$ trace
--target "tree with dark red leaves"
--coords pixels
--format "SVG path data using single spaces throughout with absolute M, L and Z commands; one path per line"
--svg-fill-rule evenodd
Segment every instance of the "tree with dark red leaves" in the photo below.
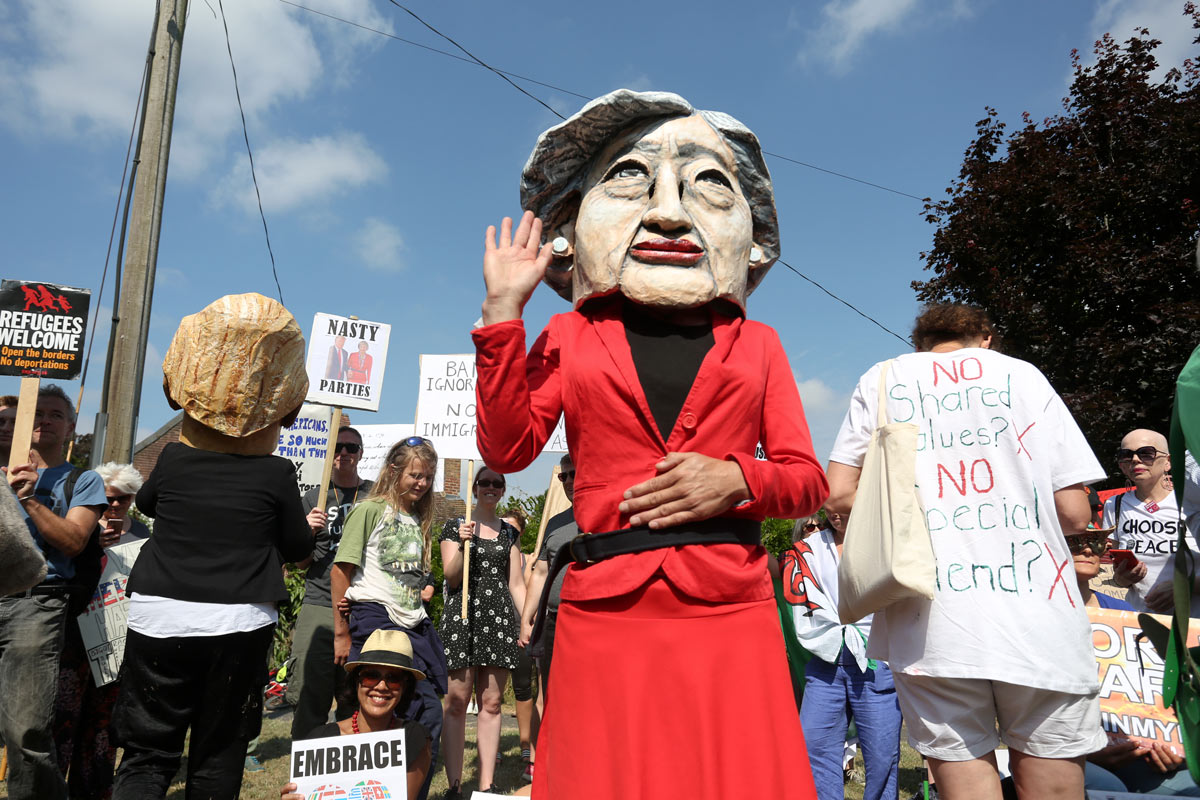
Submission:
M 1065 399 L 1099 457 L 1117 474 L 1110 457 L 1123 434 L 1136 427 L 1167 430 L 1175 379 L 1192 349 L 1200 342 L 1200 279 L 1196 252 L 1200 210 L 1200 65 L 1193 56 L 1155 81 L 1157 40 L 1144 28 L 1122 45 L 1108 34 L 1095 44 L 1096 64 L 1086 67 L 1073 51 L 1074 79 L 1062 113 L 1035 124 L 1026 112 L 1022 128 L 1007 136 L 994 108 L 977 125 L 977 138 L 968 147 L 958 180 L 946 190 L 949 199 L 925 202 L 926 219 L 937 227 L 931 251 L 922 254 L 933 277 L 912 284 L 922 302 L 969 302 L 986 308 L 999 328 L 1002 350 L 1037 365 Z M 1200 12 L 1188 2 L 1183 14 L 1200 32 Z

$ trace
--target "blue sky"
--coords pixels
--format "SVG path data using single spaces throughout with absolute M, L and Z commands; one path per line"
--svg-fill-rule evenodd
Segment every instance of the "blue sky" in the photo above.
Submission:
M 491 65 L 558 87 L 521 85 L 567 116 L 589 98 L 620 87 L 677 91 L 698 107 L 730 112 L 756 131 L 765 150 L 921 197 L 943 195 L 988 104 L 1014 125 L 1026 110 L 1037 120 L 1059 112 L 1069 84 L 1072 47 L 1088 55 L 1097 36 L 1109 30 L 1122 41 L 1143 25 L 1164 42 L 1159 61 L 1174 66 L 1195 52 L 1180 0 L 833 0 L 805 3 L 754 3 L 735 11 L 729 2 L 462 3 L 416 0 L 408 7 Z M 538 134 L 558 118 L 486 70 L 274 0 L 233 0 L 224 6 L 284 300 L 307 332 L 316 310 L 386 322 L 393 326 L 381 412 L 352 412 L 356 423 L 411 422 L 415 413 L 418 354 L 471 352 L 469 331 L 484 296 L 480 268 L 484 227 L 517 212 L 518 176 Z M 3 182 L 0 246 L 2 277 L 51 281 L 93 289 L 93 313 L 102 314 L 78 430 L 89 431 L 98 405 L 113 286 L 95 304 L 153 15 L 153 0 L 0 0 L 0 146 Z M 276 293 L 249 174 L 217 0 L 192 0 L 185 38 L 139 433 L 150 433 L 172 415 L 160 391 L 161 359 L 180 318 L 228 292 Z M 919 255 L 932 240 L 917 200 L 769 157 L 777 195 L 784 260 L 904 336 L 918 308 L 909 282 L 924 277 Z M 749 315 L 779 329 L 805 403 L 818 457 L 826 458 L 856 379 L 871 364 L 905 349 L 902 344 L 778 264 L 749 302 Z M 302 5 L 436 49 L 454 49 L 386 0 L 305 0 Z M 526 309 L 530 337 L 567 304 L 542 286 Z M 544 458 L 509 482 L 533 494 L 544 489 L 552 460 Z

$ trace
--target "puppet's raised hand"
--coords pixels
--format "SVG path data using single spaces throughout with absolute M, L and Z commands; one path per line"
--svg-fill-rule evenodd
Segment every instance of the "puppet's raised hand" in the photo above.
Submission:
M 483 304 L 482 313 L 484 324 L 491 324 L 520 318 L 525 304 L 543 277 L 552 256 L 550 243 L 538 248 L 541 239 L 542 221 L 526 210 L 514 234 L 510 217 L 502 219 L 498 244 L 495 226 L 489 226 L 486 233 L 483 271 L 488 294 Z
M 716 459 L 695 452 L 683 453 L 672 452 L 655 465 L 659 476 L 629 488 L 618 508 L 622 514 L 631 514 L 630 524 L 634 526 L 648 525 L 653 530 L 706 519 L 719 515 L 742 501 L 750 498 L 750 492 L 738 462 Z

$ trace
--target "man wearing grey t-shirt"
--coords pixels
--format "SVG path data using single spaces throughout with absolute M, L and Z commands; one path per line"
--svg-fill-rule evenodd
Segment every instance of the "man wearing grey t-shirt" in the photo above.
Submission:
M 307 565 L 305 592 L 293 636 L 292 655 L 296 658 L 288 682 L 287 699 L 295 708 L 292 727 L 292 739 L 305 739 L 316 728 L 326 723 L 330 707 L 337 691 L 345 679 L 345 671 L 335 664 L 333 654 L 333 628 L 330 573 L 346 518 L 355 504 L 367 498 L 373 483 L 358 476 L 357 466 L 362 456 L 362 437 L 353 427 L 341 427 L 337 436 L 331 482 L 323 505 L 318 501 L 319 487 L 311 489 L 303 498 L 307 520 L 315 535 L 315 549 Z M 339 707 L 338 718 L 344 717 Z

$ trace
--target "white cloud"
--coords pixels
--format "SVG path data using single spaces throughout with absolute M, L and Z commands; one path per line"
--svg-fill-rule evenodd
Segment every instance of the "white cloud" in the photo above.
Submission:
M 353 238 L 353 249 L 367 266 L 372 269 L 385 272 L 398 272 L 404 270 L 405 264 L 402 255 L 404 248 L 403 238 L 399 230 L 393 225 L 378 218 L 368 218 Z
M 849 405 L 850 393 L 839 393 L 819 378 L 801 379 L 797 378 L 797 384 L 817 458 L 824 464 L 831 450 L 837 434 Z
M 0 123 L 28 136 L 48 136 L 67 139 L 125 138 L 134 120 L 134 110 L 156 5 L 150 0 L 107 0 L 98 3 L 73 0 L 17 0 L 0 6 L 0 42 L 6 43 L 0 58 Z M 252 143 L 264 134 L 270 112 L 285 103 L 301 99 L 326 82 L 345 81 L 362 52 L 387 41 L 375 34 L 275 2 L 229 2 L 223 5 Z M 185 30 L 170 166 L 172 178 L 197 178 L 241 145 L 240 123 L 224 30 L 215 2 L 192 2 Z M 391 22 L 376 12 L 371 0 L 327 0 L 323 5 L 331 14 L 390 32 Z
M 1135 35 L 1135 29 L 1148 28 L 1152 37 L 1162 42 L 1155 52 L 1159 67 L 1151 77 L 1160 81 L 1167 70 L 1173 67 L 1181 67 L 1185 58 L 1194 57 L 1194 48 L 1192 44 L 1195 34 L 1189 19 L 1182 14 L 1182 3 L 1171 0 L 1105 0 L 1099 4 L 1091 21 L 1091 32 L 1093 40 L 1098 40 L 1105 32 L 1110 33 L 1118 43 L 1124 42 Z M 1090 51 L 1085 53 L 1085 64 L 1095 64 L 1095 57 Z
M 912 16 L 919 0 L 830 0 L 821 10 L 820 23 L 807 33 L 807 40 L 800 59 L 827 61 L 835 71 L 846 71 L 854 57 L 869 37 L 882 33 L 894 33 Z M 792 25 L 796 20 L 796 14 L 792 15 Z
M 279 139 L 256 149 L 255 167 L 265 212 L 269 215 L 302 207 L 382 179 L 387 174 L 387 165 L 360 134 L 343 133 L 331 136 L 319 136 L 307 140 Z M 213 199 L 219 204 L 231 204 L 254 216 L 258 214 L 257 200 L 247 158 L 241 154 L 232 169 L 218 184 L 213 193 Z

